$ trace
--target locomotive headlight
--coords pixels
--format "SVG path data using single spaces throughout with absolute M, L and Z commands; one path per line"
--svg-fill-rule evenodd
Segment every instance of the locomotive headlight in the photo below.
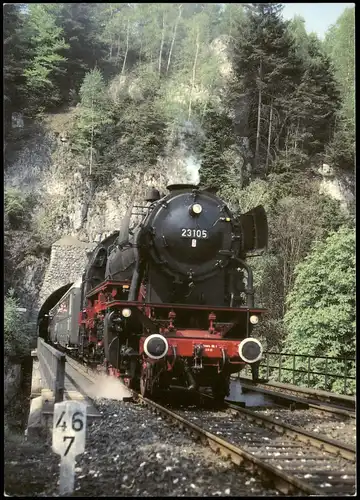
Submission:
M 199 215 L 202 211 L 202 207 L 201 205 L 196 203 L 192 206 L 192 210 L 194 214 Z
M 258 324 L 259 320 L 259 317 L 255 315 L 251 315 L 250 318 L 250 323 L 254 325 Z
M 128 318 L 130 317 L 132 313 L 130 309 L 126 308 L 122 310 L 122 313 L 123 317 Z

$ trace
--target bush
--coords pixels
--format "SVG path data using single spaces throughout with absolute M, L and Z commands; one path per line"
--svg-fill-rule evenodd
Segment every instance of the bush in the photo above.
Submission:
M 229 186 L 224 186 L 219 193 L 219 195 L 229 202 L 229 207 L 237 213 L 242 214 L 250 210 L 258 205 L 262 204 L 268 213 L 273 205 L 273 197 L 272 188 L 270 184 L 264 180 L 256 179 L 243 189 L 240 189 Z
M 287 299 L 288 309 L 283 319 L 288 333 L 284 345 L 285 351 L 318 356 L 330 356 L 338 358 L 355 357 L 355 230 L 348 227 L 342 227 L 336 232 L 330 234 L 325 241 L 316 243 L 311 253 L 295 268 L 295 280 L 293 288 Z M 312 383 L 315 387 L 324 380 L 315 375 Z M 341 375 L 343 368 L 333 367 L 330 371 Z M 319 360 L 317 368 L 325 364 L 325 360 Z M 332 383 L 333 388 L 339 384 Z
M 25 223 L 26 225 L 30 220 L 30 215 L 35 205 L 35 200 L 32 194 L 26 194 L 22 193 L 19 189 L 13 188 L 6 188 L 4 195 L 4 207 L 6 216 L 7 216 L 11 226 L 16 228 Z
M 18 356 L 22 356 L 30 353 L 31 339 L 27 326 L 23 321 L 21 314 L 18 310 L 19 306 L 19 302 L 14 293 L 15 292 L 11 288 L 5 298 L 4 305 L 4 354 L 9 357 Z

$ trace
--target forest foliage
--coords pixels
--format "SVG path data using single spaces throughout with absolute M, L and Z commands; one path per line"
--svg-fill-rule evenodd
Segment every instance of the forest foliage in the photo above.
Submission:
M 10 289 L 5 298 L 4 305 L 4 354 L 8 357 L 17 357 L 29 354 L 32 338 L 29 332 L 24 327 L 24 323 L 19 310 L 20 304 L 13 289 Z
M 144 173 L 162 157 L 170 158 L 179 145 L 184 144 L 198 162 L 201 184 L 216 186 L 235 212 L 243 212 L 261 203 L 267 210 L 269 222 L 269 249 L 263 257 L 251 261 L 255 271 L 257 302 L 270 312 L 262 327 L 268 348 L 280 349 L 288 331 L 305 336 L 301 328 L 295 328 L 296 320 L 283 322 L 294 294 L 299 293 L 297 267 L 312 250 L 314 241 L 323 242 L 333 231 L 350 231 L 355 217 L 342 211 L 338 202 L 318 193 L 318 169 L 325 161 L 340 175 L 353 175 L 355 147 L 355 76 L 354 8 L 346 8 L 322 42 L 315 34 L 306 32 L 304 19 L 298 16 L 288 22 L 282 18 L 282 4 L 122 4 L 94 3 L 60 4 L 7 4 L 4 9 L 4 84 L 5 120 L 10 124 L 12 112 L 21 112 L 27 117 L 40 119 L 47 113 L 70 110 L 71 119 L 66 131 L 70 147 L 59 152 L 68 168 L 80 169 L 88 178 L 89 199 L 94 190 L 118 176 Z M 9 191 L 6 196 L 6 212 L 14 225 L 23 217 L 25 200 Z M 305 348 L 312 350 L 311 335 L 306 335 Z M 322 289 L 326 303 L 330 291 Z
M 325 373 L 327 367 L 329 373 L 340 375 L 344 375 L 346 370 L 348 376 L 355 376 L 354 364 L 349 363 L 350 359 L 355 359 L 355 343 L 356 333 L 355 310 L 355 230 L 343 227 L 336 232 L 332 233 L 323 241 L 318 241 L 304 260 L 295 267 L 295 282 L 292 290 L 287 297 L 288 309 L 284 318 L 284 322 L 289 332 L 284 343 L 285 351 L 300 354 L 305 354 L 311 351 L 312 355 L 320 357 L 325 356 L 347 359 L 346 366 L 338 362 L 327 363 L 325 359 L 317 359 L 311 368 L 315 371 Z M 329 378 L 329 384 L 327 388 L 340 393 L 344 386 L 344 380 Z M 316 387 L 323 386 L 324 377 L 314 374 L 313 379 Z M 350 381 L 348 387 L 354 389 L 354 381 Z M 299 362 L 298 368 L 305 368 L 304 363 Z M 285 376 L 284 381 L 292 379 Z
M 88 150 L 88 162 L 96 155 L 99 161 L 118 170 L 114 158 L 119 149 L 151 149 L 155 159 L 163 153 L 169 136 L 175 140 L 185 122 L 192 121 L 204 134 L 197 133 L 197 155 L 202 151 L 203 181 L 223 175 L 223 162 L 230 163 L 225 151 L 233 145 L 232 162 L 239 153 L 246 164 L 251 164 L 251 175 L 241 172 L 242 182 L 249 182 L 251 176 L 298 171 L 311 171 L 315 163 L 326 158 L 339 169 L 352 168 L 354 151 L 354 9 L 346 9 L 336 24 L 329 29 L 324 42 L 306 32 L 303 18 L 297 17 L 289 22 L 282 19 L 280 4 L 203 4 L 6 4 L 4 25 L 6 118 L 16 110 L 32 116 L 68 105 L 78 105 L 77 122 L 73 132 L 73 147 Z M 141 145 L 137 148 L 129 139 L 128 124 L 132 130 L 134 123 L 139 129 L 136 134 Z M 125 155 L 127 168 L 138 164 L 139 155 Z M 231 70 L 220 63 L 224 53 L 228 55 Z M 238 140 L 245 136 L 249 146 L 243 149 Z M 168 133 L 159 138 L 158 129 Z M 158 141 L 149 138 L 154 131 Z M 115 147 L 113 137 L 120 138 Z M 215 163 L 210 170 L 205 165 Z

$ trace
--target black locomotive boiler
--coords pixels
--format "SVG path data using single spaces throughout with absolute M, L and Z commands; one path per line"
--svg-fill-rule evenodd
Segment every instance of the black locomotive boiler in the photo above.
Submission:
M 267 219 L 263 207 L 259 206 L 238 217 L 231 212 L 226 204 L 211 191 L 194 185 L 173 185 L 168 187 L 169 193 L 163 196 L 154 188 L 146 199 L 147 205 L 131 207 L 124 219 L 121 229 L 100 243 L 94 251 L 83 275 L 81 286 L 77 288 L 80 309 L 73 308 L 73 315 L 80 313 L 76 332 L 69 332 L 67 341 L 62 334 L 63 347 L 77 351 L 77 355 L 93 363 L 102 364 L 109 373 L 123 379 L 130 387 L 139 388 L 144 395 L 152 395 L 158 391 L 179 388 L 191 391 L 201 387 L 210 387 L 216 397 L 222 399 L 228 394 L 230 374 L 240 371 L 247 364 L 251 364 L 255 378 L 263 347 L 252 334 L 264 310 L 254 306 L 252 271 L 246 259 L 249 254 L 263 250 L 267 244 Z M 53 310 L 50 327 L 51 332 L 55 331 L 54 324 L 58 319 L 60 300 Z M 131 222 L 134 211 L 138 214 L 139 221 L 131 228 Z M 58 341 L 52 332 L 52 341 Z

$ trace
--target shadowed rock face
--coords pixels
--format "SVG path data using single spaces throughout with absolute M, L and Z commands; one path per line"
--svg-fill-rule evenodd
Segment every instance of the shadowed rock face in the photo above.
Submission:
M 51 164 L 51 154 L 56 144 L 55 137 L 39 125 L 33 125 L 29 127 L 16 128 L 12 130 L 7 138 L 5 158 L 5 186 L 9 186 L 19 188 L 24 192 L 41 192 L 43 178 Z
M 321 194 L 325 194 L 334 199 L 340 201 L 341 207 L 345 210 L 347 210 L 350 203 L 354 201 L 354 196 L 349 186 L 349 180 L 345 177 L 340 177 L 330 165 L 324 163 L 318 170 L 319 173 L 322 177 L 320 184 L 319 190 Z

